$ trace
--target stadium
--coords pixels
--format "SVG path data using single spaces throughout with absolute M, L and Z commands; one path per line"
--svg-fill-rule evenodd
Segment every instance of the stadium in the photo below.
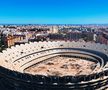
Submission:
M 43 42 L 33 42 L 19 45 L 13 46 L 10 48 L 8 48 L 1 53 L 0 54 L 0 87 L 4 90 L 73 90 L 103 90 L 108 88 L 108 47 L 107 45 L 98 43 L 81 41 L 45 41 Z

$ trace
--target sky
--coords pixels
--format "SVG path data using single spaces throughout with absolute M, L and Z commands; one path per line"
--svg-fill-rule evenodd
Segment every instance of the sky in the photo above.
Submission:
M 0 24 L 108 24 L 108 0 L 0 0 Z

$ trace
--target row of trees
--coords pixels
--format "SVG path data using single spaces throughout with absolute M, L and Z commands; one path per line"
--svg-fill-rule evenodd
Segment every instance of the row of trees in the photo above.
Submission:
M 0 34 L 0 52 L 5 49 L 5 47 L 2 41 L 1 36 Z

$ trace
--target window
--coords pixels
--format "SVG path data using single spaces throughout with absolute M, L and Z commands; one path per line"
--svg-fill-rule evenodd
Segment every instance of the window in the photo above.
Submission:
M 22 55 L 24 52 L 21 52 Z
M 64 45 L 61 44 L 60 46 L 62 47 Z
M 83 47 L 86 47 L 86 45 L 83 45 Z
M 4 61 L 8 63 L 8 61 L 6 60 Z
M 41 49 L 45 48 L 43 47 L 42 45 Z

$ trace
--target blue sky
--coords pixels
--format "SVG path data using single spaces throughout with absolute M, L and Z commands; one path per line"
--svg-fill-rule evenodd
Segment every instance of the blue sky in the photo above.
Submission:
M 7 24 L 34 24 L 32 23 L 37 24 L 105 24 L 107 23 L 108 25 L 108 0 L 0 0 L 0 23 Z

